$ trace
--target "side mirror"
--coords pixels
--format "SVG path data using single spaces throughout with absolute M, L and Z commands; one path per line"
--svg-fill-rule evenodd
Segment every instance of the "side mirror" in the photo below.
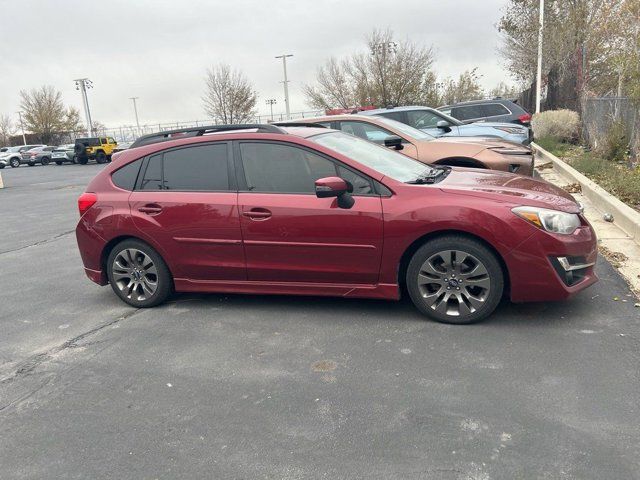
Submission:
M 393 148 L 397 150 L 401 150 L 405 147 L 402 144 L 402 138 L 396 135 L 391 135 L 387 137 L 386 137 L 384 141 L 384 144 L 386 147 Z
M 353 186 L 345 180 L 339 177 L 325 177 L 315 181 L 315 190 L 317 198 L 324 198 L 337 197 L 339 207 L 342 208 L 349 209 L 354 205 L 355 201 L 350 194 L 353 190 Z
M 438 129 L 441 129 L 446 131 L 447 132 L 451 131 L 450 124 L 448 121 L 444 120 L 439 120 L 436 125 Z

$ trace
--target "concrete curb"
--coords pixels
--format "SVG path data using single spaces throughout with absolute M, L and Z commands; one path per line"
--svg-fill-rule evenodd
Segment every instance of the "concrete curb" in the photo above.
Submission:
M 534 149 L 536 153 L 536 157 L 553 163 L 553 167 L 558 173 L 574 182 L 579 183 L 582 190 L 582 194 L 586 197 L 599 209 L 604 212 L 611 213 L 614 218 L 614 223 L 628 235 L 633 238 L 636 243 L 640 243 L 640 213 L 630 207 L 608 192 L 591 180 L 554 155 L 545 150 L 537 144 L 533 143 L 531 145 Z

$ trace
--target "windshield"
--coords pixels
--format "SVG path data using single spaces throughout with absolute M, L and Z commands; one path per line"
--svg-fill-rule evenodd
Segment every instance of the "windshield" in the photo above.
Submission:
M 16 153 L 14 152 L 19 152 L 22 147 L 23 146 L 14 146 L 16 147 L 11 147 L 7 149 L 7 152 Z
M 431 140 L 436 138 L 426 133 L 411 126 L 392 119 L 387 118 L 383 117 L 377 117 L 381 122 L 399 131 L 403 134 L 418 140 Z
M 309 139 L 348 157 L 391 178 L 401 182 L 411 181 L 424 174 L 425 170 L 431 170 L 428 166 L 389 149 L 351 135 L 340 132 L 334 131 L 329 133 L 317 135 Z

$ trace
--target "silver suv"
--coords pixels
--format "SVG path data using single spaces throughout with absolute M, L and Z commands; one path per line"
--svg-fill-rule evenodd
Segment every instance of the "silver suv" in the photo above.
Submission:
M 23 153 L 33 148 L 40 147 L 45 147 L 45 145 L 37 144 L 35 145 L 25 145 L 12 147 L 8 147 L 6 151 L 0 153 L 0 169 L 10 166 L 13 168 L 19 167 L 22 162 L 22 153 Z

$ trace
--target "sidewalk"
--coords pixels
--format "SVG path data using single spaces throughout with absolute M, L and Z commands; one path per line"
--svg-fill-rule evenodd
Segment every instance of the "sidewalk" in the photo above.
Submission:
M 589 200 L 584 194 L 571 192 L 575 199 L 583 204 L 585 215 L 595 230 L 598 238 L 600 253 L 617 269 L 630 285 L 632 290 L 640 297 L 640 243 L 640 239 L 635 239 L 626 233 L 615 222 L 606 222 L 603 218 L 604 214 L 610 212 L 602 211 L 600 206 Z M 543 158 L 536 151 L 535 164 L 537 173 L 545 180 L 562 188 L 575 183 L 571 180 L 559 173 L 547 159 Z M 541 164 L 545 167 L 540 168 Z

